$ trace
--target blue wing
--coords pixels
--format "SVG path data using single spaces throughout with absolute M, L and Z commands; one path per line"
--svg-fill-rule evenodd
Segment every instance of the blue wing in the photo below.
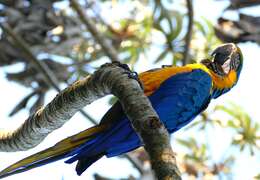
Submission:
M 212 82 L 211 77 L 205 72 L 201 70 L 197 69 L 191 72 L 178 74 L 170 78 L 163 82 L 159 89 L 149 97 L 150 100 L 154 108 L 157 112 L 169 132 L 174 132 L 181 128 L 187 124 L 197 116 L 200 112 L 206 108 L 209 103 L 211 98 L 211 94 Z

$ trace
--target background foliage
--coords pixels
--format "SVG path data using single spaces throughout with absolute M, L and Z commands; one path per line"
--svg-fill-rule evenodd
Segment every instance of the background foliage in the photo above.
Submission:
M 29 109 L 29 114 L 44 104 L 46 93 L 53 88 L 46 80 L 42 73 L 35 68 L 28 56 L 14 38 L 20 37 L 40 62 L 44 63 L 55 76 L 57 85 L 64 86 L 91 73 L 102 64 L 111 60 L 108 54 L 96 40 L 99 34 L 111 47 L 115 49 L 121 62 L 129 64 L 133 69 L 145 62 L 159 66 L 165 62 L 175 65 L 181 65 L 198 61 L 207 57 L 212 49 L 223 42 L 234 42 L 239 43 L 252 42 L 260 45 L 260 17 L 254 17 L 249 14 L 240 13 L 238 9 L 260 5 L 259 1 L 230 1 L 230 5 L 222 11 L 231 11 L 239 14 L 239 20 L 231 20 L 225 17 L 219 17 L 218 24 L 212 24 L 206 17 L 202 19 L 194 19 L 192 13 L 196 13 L 197 9 L 192 10 L 192 1 L 152 1 L 148 0 L 136 1 L 122 1 L 118 0 L 106 1 L 98 0 L 78 1 L 91 22 L 94 22 L 98 34 L 91 32 L 80 19 L 78 14 L 68 1 L 50 0 L 41 1 L 37 0 L 22 0 L 10 1 L 0 0 L 1 31 L 0 46 L 0 67 L 21 66 L 18 71 L 6 71 L 6 78 L 10 81 L 16 82 L 28 89 L 28 95 L 15 105 L 9 115 L 13 116 L 23 109 Z M 259 133 L 260 125 L 255 121 L 239 105 L 231 104 L 217 105 L 214 109 L 203 112 L 197 120 L 185 129 L 196 132 L 199 136 L 207 136 L 212 129 L 220 129 L 230 134 L 230 146 L 219 160 L 213 160 L 211 149 L 212 141 L 202 140 L 196 137 L 178 137 L 175 142 L 184 152 L 177 152 L 178 162 L 184 176 L 193 179 L 228 179 L 232 178 L 232 170 L 240 153 L 245 153 L 249 156 L 254 156 L 260 149 L 259 143 L 260 137 Z M 133 152 L 129 153 L 129 157 L 134 166 L 140 173 L 140 179 L 152 177 L 148 159 L 144 151 L 141 148 Z M 5 27 L 9 27 L 14 33 L 14 37 L 7 32 Z M 96 174 L 94 179 L 109 179 Z M 255 179 L 259 179 L 259 175 L 255 174 Z M 95 120 L 88 115 L 88 119 Z M 190 33 L 191 39 L 187 38 Z M 133 177 L 121 177 L 125 178 L 135 178 Z M 191 22 L 192 26 L 187 25 Z M 113 98 L 110 103 L 114 102 Z

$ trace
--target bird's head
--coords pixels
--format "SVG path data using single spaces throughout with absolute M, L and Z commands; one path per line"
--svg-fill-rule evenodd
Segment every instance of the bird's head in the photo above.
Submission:
M 223 77 L 228 76 L 228 75 L 232 70 L 236 72 L 237 76 L 237 80 L 239 76 L 242 68 L 243 62 L 243 57 L 240 48 L 236 45 L 232 43 L 228 43 L 221 46 L 220 46 L 213 51 L 211 55 L 211 59 L 202 60 L 201 63 L 203 64 L 212 71 L 218 75 Z
M 236 84 L 239 78 L 243 63 L 243 57 L 241 51 L 238 46 L 233 43 L 228 43 L 220 46 L 213 51 L 210 59 L 202 60 L 201 63 L 203 64 L 210 70 L 214 73 L 215 81 L 215 82 L 219 84 L 219 86 L 223 86 L 223 88 L 218 88 L 219 92 L 217 93 L 215 97 L 217 97 L 222 94 L 226 92 L 232 87 Z M 226 86 L 223 85 L 226 84 Z M 234 76 L 235 73 L 235 78 Z

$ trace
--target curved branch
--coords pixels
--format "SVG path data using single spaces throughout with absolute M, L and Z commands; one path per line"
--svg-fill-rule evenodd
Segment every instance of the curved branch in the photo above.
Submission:
M 174 155 L 169 142 L 169 136 L 167 131 L 159 119 L 157 114 L 153 109 L 148 99 L 144 94 L 137 81 L 129 78 L 126 70 L 119 67 L 114 63 L 104 65 L 91 76 L 89 76 L 82 80 L 78 81 L 61 92 L 44 108 L 39 110 L 29 118 L 27 120 L 18 130 L 7 133 L 0 133 L 0 151 L 13 151 L 26 150 L 35 146 L 41 142 L 50 132 L 60 127 L 76 113 L 79 109 L 104 96 L 111 93 L 118 97 L 122 105 L 124 110 L 136 131 L 140 136 L 144 143 L 144 146 L 151 158 L 152 166 L 156 173 L 158 179 L 181 179 L 177 168 Z
M 103 79 L 101 81 L 96 81 L 100 76 L 101 78 L 104 74 L 108 76 L 110 75 L 107 71 L 103 72 L 104 67 L 99 70 L 93 76 L 89 76 L 82 80 L 76 82 L 72 85 L 60 92 L 46 107 L 39 110 L 27 119 L 23 125 L 18 129 L 12 132 L 4 133 L 0 132 L 0 151 L 15 151 L 26 150 L 33 147 L 37 145 L 51 132 L 56 129 L 60 127 L 75 114 L 75 113 L 88 104 L 105 95 L 109 93 L 101 83 Z M 108 81 L 104 83 L 109 84 Z
M 29 47 L 25 41 L 17 34 L 13 31 L 7 23 L 0 23 L 0 27 L 14 40 L 16 45 L 21 49 L 26 57 L 33 65 L 35 69 L 41 73 L 44 77 L 44 79 L 46 82 L 48 84 L 56 90 L 56 91 L 61 92 L 60 88 L 58 86 L 58 81 L 55 75 L 44 62 L 38 60 L 35 56 L 31 51 Z M 127 154 L 123 155 L 131 162 L 132 162 L 133 164 L 138 170 L 142 175 L 143 173 L 143 168 L 142 170 L 140 166 L 137 166 L 137 163 L 133 163 L 134 162 L 134 159 L 130 156 Z M 97 122 L 88 114 L 82 109 L 78 111 L 91 122 L 94 124 L 97 124 Z
M 190 63 L 189 54 L 190 43 L 192 38 L 193 21 L 194 17 L 193 8 L 192 0 L 186 0 L 188 11 L 188 28 L 185 38 L 185 45 L 184 54 L 183 63 L 184 65 Z

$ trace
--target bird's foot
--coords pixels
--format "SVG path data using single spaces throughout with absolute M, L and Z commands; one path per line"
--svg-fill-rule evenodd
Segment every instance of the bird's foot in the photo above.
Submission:
M 128 77 L 137 81 L 142 89 L 144 89 L 143 85 L 138 76 L 138 73 L 134 71 L 132 71 L 130 70 L 123 73 L 128 74 Z M 127 67 L 129 68 L 128 65 Z
M 162 65 L 162 68 L 172 67 L 172 65 Z
M 115 61 L 111 63 L 113 64 L 124 69 L 128 71 L 132 71 L 131 70 L 127 64 L 124 64 L 118 61 Z
M 120 62 L 116 61 L 112 63 L 115 64 L 117 66 L 122 68 L 126 70 L 124 73 L 124 74 L 128 74 L 128 77 L 132 79 L 135 79 L 139 84 L 142 89 L 143 89 L 143 85 L 139 78 L 138 77 L 138 73 L 134 71 L 131 71 L 131 70 L 127 64 L 124 64 Z

